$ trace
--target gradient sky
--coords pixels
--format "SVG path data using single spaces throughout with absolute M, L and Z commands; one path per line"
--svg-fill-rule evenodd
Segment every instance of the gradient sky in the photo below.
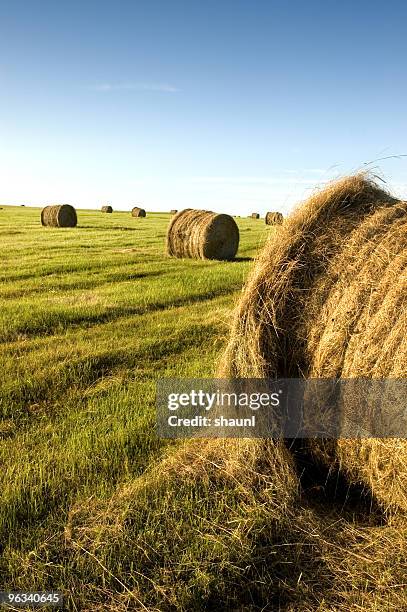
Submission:
M 117 209 L 128 209 L 139 202 L 148 210 L 200 207 L 239 214 L 276 209 L 285 211 L 322 181 L 362 168 L 368 161 L 398 195 L 407 196 L 407 157 L 375 161 L 386 156 L 407 154 L 407 36 L 407 6 L 406 2 L 344 1 L 182 1 L 40 1 L 0 1 L 0 203 L 43 205 L 54 202 L 68 202 L 80 208 L 93 208 L 109 202 Z

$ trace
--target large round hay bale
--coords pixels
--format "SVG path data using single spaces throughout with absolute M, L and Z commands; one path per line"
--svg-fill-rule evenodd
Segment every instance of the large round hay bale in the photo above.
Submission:
M 362 174 L 332 184 L 309 199 L 287 218 L 278 233 L 272 233 L 248 282 L 238 308 L 231 337 L 224 358 L 221 371 L 223 375 L 233 377 L 333 378 L 402 379 L 407 377 L 407 204 L 396 200 Z M 343 470 L 351 481 L 364 483 L 384 506 L 407 509 L 407 441 L 402 438 L 362 438 L 309 443 L 314 457 Z
M 258 219 L 260 218 L 260 214 L 258 213 L 253 212 L 251 215 L 251 218 L 254 219 Z
M 41 222 L 43 226 L 58 227 L 75 227 L 77 224 L 77 216 L 75 208 L 70 205 L 65 204 L 61 205 L 51 205 L 44 208 L 41 213 Z
M 135 208 L 134 206 L 131 213 L 133 217 L 146 217 L 146 212 L 145 210 L 141 208 L 136 206 Z
M 101 212 L 106 213 L 112 213 L 113 211 L 113 209 L 111 205 L 105 205 L 101 207 Z
M 218 214 L 210 211 L 186 209 L 173 216 L 167 231 L 167 255 L 183 258 L 229 260 L 234 259 L 239 246 L 239 230 L 233 218 L 226 214 Z
M 283 222 L 284 218 L 281 212 L 267 212 L 265 217 L 265 221 L 266 225 L 281 225 Z

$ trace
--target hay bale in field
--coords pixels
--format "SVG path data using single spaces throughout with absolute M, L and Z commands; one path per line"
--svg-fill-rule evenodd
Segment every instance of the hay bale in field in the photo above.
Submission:
M 279 212 L 267 212 L 265 216 L 265 221 L 266 225 L 280 225 L 283 223 L 284 219 L 283 215 Z
M 251 216 L 252 219 L 258 219 L 260 218 L 260 214 L 258 213 L 252 213 Z
M 407 324 L 407 204 L 396 200 L 364 175 L 357 175 L 334 183 L 314 195 L 287 218 L 278 233 L 272 233 L 248 282 L 237 311 L 231 336 L 221 367 L 221 375 L 230 377 L 383 378 L 407 378 L 407 338 L 405 332 Z M 407 441 L 403 439 L 341 439 L 337 441 L 310 443 L 312 453 L 320 460 L 344 470 L 351 481 L 365 483 L 384 506 L 407 509 Z
M 168 255 L 183 258 L 231 260 L 235 257 L 239 243 L 239 231 L 235 221 L 231 216 L 224 214 L 218 214 L 210 211 L 186 209 L 176 214 L 171 220 L 167 232 L 166 247 Z
M 179 211 L 177 209 L 173 209 L 169 212 L 172 214 L 175 214 Z
M 58 227 L 75 227 L 77 224 L 77 216 L 75 208 L 70 205 L 65 204 L 61 205 L 56 205 L 46 206 L 41 213 L 41 222 L 43 226 Z
M 111 205 L 105 205 L 101 207 L 101 212 L 106 213 L 112 213 L 113 211 L 113 209 Z
M 146 212 L 145 210 L 141 208 L 136 206 L 135 208 L 134 206 L 131 213 L 133 217 L 146 217 Z

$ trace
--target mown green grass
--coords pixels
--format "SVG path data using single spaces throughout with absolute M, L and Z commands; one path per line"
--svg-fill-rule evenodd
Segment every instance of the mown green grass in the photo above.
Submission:
M 0 588 L 29 588 L 27 575 L 37 589 L 50 587 L 50 581 L 62 559 L 44 560 L 45 575 L 21 571 L 31 554 L 38 560 L 47 543 L 64 532 L 70 508 L 88 498 L 107 499 L 119 485 L 141 474 L 167 443 L 155 435 L 155 380 L 161 376 L 194 377 L 212 376 L 226 337 L 232 310 L 255 255 L 270 231 L 261 220 L 237 219 L 242 240 L 236 262 L 199 261 L 168 259 L 163 252 L 169 214 L 149 214 L 146 219 L 132 219 L 129 213 L 118 212 L 108 215 L 95 211 L 79 211 L 78 228 L 54 229 L 41 227 L 39 208 L 4 207 L 0 212 L 0 235 L 2 244 L 0 333 L 1 369 L 0 410 L 0 463 L 1 467 L 0 538 L 3 554 L 0 563 Z M 78 602 L 86 595 L 75 595 Z
M 407 537 L 405 517 L 386 516 L 365 491 L 350 488 L 336 471 L 324 475 L 316 466 L 297 463 L 285 447 L 271 441 L 191 441 L 184 445 L 159 439 L 155 433 L 155 381 L 160 377 L 211 377 L 226 340 L 232 312 L 255 255 L 271 230 L 261 220 L 237 219 L 242 239 L 237 260 L 229 263 L 170 259 L 163 254 L 168 214 L 151 214 L 145 219 L 133 219 L 128 212 L 105 215 L 95 211 L 79 211 L 79 227 L 72 229 L 41 228 L 38 209 L 5 207 L 0 211 L 1 265 L 0 351 L 1 355 L 0 418 L 0 590 L 63 590 L 68 610 L 96 612 L 155 611 L 163 612 L 238 611 L 330 612 L 407 610 Z

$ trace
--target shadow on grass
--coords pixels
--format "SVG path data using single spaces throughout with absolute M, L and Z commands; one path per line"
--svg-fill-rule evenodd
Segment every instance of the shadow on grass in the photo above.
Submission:
M 117 273 L 109 275 L 101 279 L 90 278 L 82 279 L 78 281 L 74 281 L 70 284 L 57 281 L 47 288 L 41 285 L 27 289 L 19 289 L 7 291 L 2 294 L 5 299 L 16 299 L 29 296 L 29 295 L 42 294 L 48 289 L 66 291 L 86 290 L 104 287 L 110 284 L 142 279 L 158 277 L 166 274 L 165 270 L 160 271 L 156 271 L 136 273 Z
M 369 489 L 361 484 L 350 483 L 344 474 L 336 468 L 326 466 L 315 460 L 307 446 L 306 441 L 298 439 L 286 442 L 294 458 L 304 501 L 317 512 L 323 515 L 330 511 L 340 513 L 343 517 L 353 521 L 360 525 L 373 526 L 380 526 L 385 524 L 385 517 L 379 504 Z
M 185 296 L 171 301 L 155 302 L 141 306 L 122 306 L 112 307 L 101 313 L 78 314 L 80 315 L 56 312 L 49 312 L 46 319 L 40 321 L 29 327 L 22 325 L 17 327 L 0 337 L 0 343 L 8 342 L 16 340 L 22 333 L 27 338 L 50 336 L 59 333 L 63 333 L 67 328 L 84 327 L 88 329 L 94 326 L 132 316 L 136 316 L 163 311 L 212 300 L 216 298 L 232 294 L 242 286 L 240 282 L 226 288 L 220 288 L 193 296 Z
M 0 394 L 1 418 L 13 418 L 16 422 L 21 419 L 26 421 L 28 414 L 26 406 L 50 404 L 54 413 L 58 400 L 66 398 L 69 389 L 73 389 L 75 394 L 80 393 L 104 378 L 113 376 L 125 368 L 130 378 L 136 377 L 140 380 L 145 378 L 144 370 L 153 367 L 159 370 L 161 362 L 177 356 L 181 353 L 194 347 L 200 347 L 219 334 L 219 329 L 217 325 L 210 324 L 188 325 L 173 337 L 145 343 L 145 345 L 133 350 L 127 348 L 119 350 L 110 350 L 61 363 L 59 367 L 54 369 L 51 377 L 46 373 L 36 378 L 31 376 L 28 381 L 21 380 L 17 388 L 11 389 Z
M 230 263 L 237 262 L 243 262 L 252 261 L 255 259 L 252 257 L 237 257 Z
M 306 448 L 303 440 L 286 440 L 286 444 L 293 455 L 300 484 L 300 497 L 292 515 L 272 526 L 265 525 L 254 534 L 250 556 L 239 564 L 242 573 L 233 586 L 233 609 L 254 611 L 267 610 L 286 611 L 319 609 L 321 592 L 331 604 L 339 604 L 341 594 L 334 591 L 338 577 L 332 566 L 332 559 L 346 553 L 344 546 L 344 534 L 351 533 L 356 537 L 359 529 L 383 527 L 387 525 L 385 515 L 370 491 L 360 485 L 350 484 L 341 472 L 317 464 Z M 214 587 L 205 602 L 205 610 L 216 611 L 219 599 L 226 600 L 228 593 L 219 593 Z
M 74 273 L 86 272 L 90 274 L 101 273 L 105 270 L 105 266 L 101 265 L 95 266 L 94 267 L 84 264 L 75 266 L 56 267 L 38 272 L 23 272 L 19 274 L 5 276 L 5 275 L 0 276 L 0 281 L 6 283 L 35 279 L 39 281 L 44 278 L 54 276 L 58 279 L 61 277 L 65 277 Z M 52 288 L 61 288 L 66 289 L 75 288 L 70 285 L 58 284 L 58 280 L 56 280 Z M 143 262 L 145 264 L 151 263 L 153 260 L 144 257 Z M 114 275 L 104 277 L 108 280 L 114 277 Z M 43 286 L 38 288 L 40 292 L 44 290 Z M 36 292 L 36 288 L 34 288 L 32 292 Z M 154 275 L 155 271 L 150 273 Z M 30 293 L 31 289 L 27 292 Z
M 94 229 L 100 231 L 109 231 L 113 230 L 118 231 L 138 231 L 136 230 L 140 228 L 134 228 L 123 226 L 116 226 L 118 225 L 112 226 L 114 225 L 110 226 L 88 225 L 77 225 L 78 230 L 79 229 Z

